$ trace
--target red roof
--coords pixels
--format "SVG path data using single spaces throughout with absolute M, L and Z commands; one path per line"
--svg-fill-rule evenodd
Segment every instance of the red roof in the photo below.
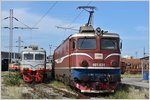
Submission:
M 136 58 L 129 59 L 125 58 L 121 58 L 121 62 L 129 63 L 134 64 L 141 64 L 141 60 Z

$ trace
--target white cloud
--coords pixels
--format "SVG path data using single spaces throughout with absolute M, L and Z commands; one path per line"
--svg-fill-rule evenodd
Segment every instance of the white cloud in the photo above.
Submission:
M 22 9 L 14 9 L 14 17 L 15 17 L 20 20 L 20 21 L 25 23 L 26 24 L 31 27 L 33 26 L 41 19 L 42 15 L 39 15 L 29 12 L 29 9 L 25 8 L 20 8 Z M 56 32 L 58 31 L 56 30 L 55 26 L 60 26 L 58 25 L 64 26 L 68 26 L 66 25 L 71 24 L 67 21 L 64 21 L 59 18 L 60 19 L 54 18 L 53 18 L 50 16 L 45 16 L 41 22 L 36 26 L 39 27 L 39 31 L 46 32 L 47 32 L 48 29 L 53 30 Z M 3 18 L 7 16 L 9 16 L 9 11 L 2 11 L 2 16 Z M 81 25 L 82 24 L 75 23 L 72 25 L 76 27 Z M 5 24 L 7 24 L 5 23 L 7 22 L 3 22 L 2 25 Z M 15 24 L 19 25 L 21 24 L 17 23 Z M 7 21 L 8 26 L 9 25 L 8 23 Z
M 71 34 L 75 33 L 73 32 L 75 31 L 67 31 L 66 34 L 64 33 L 65 31 L 61 29 L 58 29 L 54 26 L 61 26 L 65 27 L 70 24 L 69 21 L 60 20 L 62 19 L 60 18 L 54 18 L 50 16 L 45 16 L 42 20 L 36 27 L 40 28 L 39 29 L 33 30 L 32 33 L 32 37 L 34 42 L 35 42 L 44 48 L 50 48 L 48 47 L 48 43 L 50 43 L 56 45 L 57 45 L 63 40 Z M 31 27 L 33 27 L 39 20 L 42 16 L 43 15 L 39 15 L 29 12 L 29 9 L 27 8 L 22 8 L 20 9 L 15 9 L 13 10 L 14 14 L 14 18 L 15 17 L 22 22 L 27 25 Z M 17 40 L 19 35 L 21 35 L 24 42 L 28 45 L 29 45 L 31 36 L 31 31 L 29 30 L 14 30 L 14 39 L 12 40 L 16 41 Z M 3 29 L 2 32 L 2 46 L 3 46 L 2 48 L 7 45 L 8 47 L 8 40 L 9 34 L 7 34 L 3 33 L 4 32 L 8 33 L 10 32 Z M 2 10 L 2 18 L 9 16 L 9 11 Z M 9 20 L 7 19 L 2 21 L 2 27 L 7 26 L 9 26 Z M 25 27 L 25 26 L 18 22 L 14 20 L 14 27 L 16 26 Z M 77 23 L 73 23 L 72 26 L 76 27 L 74 28 L 80 28 L 78 27 L 82 24 Z M 44 43 L 45 45 L 42 44 Z

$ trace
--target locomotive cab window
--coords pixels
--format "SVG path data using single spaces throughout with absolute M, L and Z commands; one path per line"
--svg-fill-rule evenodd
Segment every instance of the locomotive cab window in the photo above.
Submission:
M 33 60 L 33 54 L 27 53 L 29 54 L 24 54 L 24 60 Z
M 75 50 L 76 46 L 75 40 L 72 40 L 72 50 Z
M 117 44 L 117 40 L 115 39 L 109 38 L 111 39 L 108 38 L 106 39 L 101 39 L 101 44 L 100 42 L 101 46 L 101 49 L 106 50 L 116 50 L 118 48 Z
M 44 54 L 35 54 L 35 60 L 44 60 Z
M 96 39 L 94 38 L 88 38 L 84 37 L 86 38 L 79 38 L 78 41 L 78 49 L 86 49 L 91 50 L 96 49 Z

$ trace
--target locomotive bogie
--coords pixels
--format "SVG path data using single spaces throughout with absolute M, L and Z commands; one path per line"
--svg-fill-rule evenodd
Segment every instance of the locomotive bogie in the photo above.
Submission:
M 41 70 L 33 71 L 29 70 L 25 70 L 21 73 L 23 74 L 23 78 L 25 82 L 34 82 L 32 81 L 38 82 L 42 82 L 43 78 L 43 73 L 45 72 Z
M 83 69 L 74 69 L 73 71 L 72 69 L 71 75 L 73 78 L 75 83 L 74 83 L 76 88 L 77 88 L 83 92 L 92 91 L 97 90 L 94 92 L 99 92 L 97 91 L 103 92 L 101 91 L 105 92 L 107 91 L 105 90 L 110 90 L 106 92 L 115 91 L 113 90 L 115 90 L 117 85 L 120 81 L 120 69 L 85 69 L 87 70 Z
M 69 69 L 63 68 L 61 69 L 55 69 L 55 79 L 61 81 L 67 85 L 70 85 L 71 79 L 70 78 L 71 74 Z

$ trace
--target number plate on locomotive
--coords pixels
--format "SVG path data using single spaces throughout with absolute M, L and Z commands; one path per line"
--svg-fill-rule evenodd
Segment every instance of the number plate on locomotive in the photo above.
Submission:
M 93 67 L 104 67 L 105 65 L 105 63 L 93 63 Z
M 103 59 L 103 54 L 101 53 L 95 53 L 95 59 Z

